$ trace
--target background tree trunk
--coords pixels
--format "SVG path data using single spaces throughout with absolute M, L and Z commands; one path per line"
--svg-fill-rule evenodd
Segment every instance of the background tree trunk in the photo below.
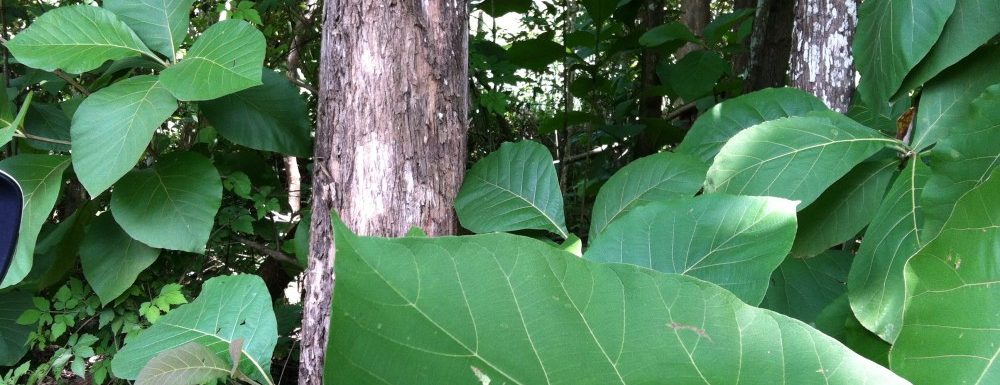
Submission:
M 688 27 L 695 35 L 701 36 L 704 28 L 710 21 L 712 16 L 710 6 L 712 0 L 681 0 L 681 23 Z M 690 52 L 700 48 L 696 44 L 688 43 L 679 49 L 675 55 L 678 60 Z
M 746 80 L 744 84 L 744 93 L 771 87 L 780 87 L 786 85 L 790 51 L 792 42 L 791 36 L 794 18 L 794 10 L 795 0 L 759 0 L 751 37 L 750 56 Z
M 851 49 L 857 22 L 857 5 L 855 0 L 799 0 L 795 8 L 794 42 L 790 60 L 791 72 L 791 85 L 810 92 L 820 98 L 832 109 L 844 113 L 849 108 L 854 90 L 855 71 Z
M 659 77 L 656 72 L 656 67 L 661 57 L 656 49 L 647 48 L 642 50 L 639 63 L 640 67 L 640 91 L 642 95 L 639 102 L 639 119 L 662 119 L 663 96 L 646 94 L 654 87 L 660 85 Z M 640 26 L 643 31 L 648 31 L 664 23 L 664 0 L 649 0 L 639 12 Z M 660 147 L 659 133 L 656 128 L 649 126 L 638 136 L 635 147 L 635 156 L 640 157 L 652 154 L 658 151 Z
M 401 236 L 412 226 L 419 226 L 431 235 L 455 234 L 458 226 L 452 207 L 465 170 L 467 121 L 468 5 L 463 1 L 438 0 L 383 2 L 355 0 L 326 0 L 321 53 L 319 114 L 316 140 L 310 254 L 310 265 L 306 275 L 306 291 L 299 384 L 321 385 L 333 286 L 334 243 L 329 214 L 335 210 L 352 230 L 365 235 Z

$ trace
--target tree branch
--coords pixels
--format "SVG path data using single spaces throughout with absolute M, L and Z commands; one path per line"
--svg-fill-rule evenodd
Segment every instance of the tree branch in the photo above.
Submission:
M 273 258 L 279 261 L 292 264 L 297 266 L 301 266 L 298 260 L 278 250 L 272 249 L 261 243 L 239 236 L 234 236 L 235 239 L 254 250 L 259 252 L 266 256 Z

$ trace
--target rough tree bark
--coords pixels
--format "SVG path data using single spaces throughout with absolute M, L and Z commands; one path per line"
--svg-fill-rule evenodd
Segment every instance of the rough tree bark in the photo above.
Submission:
M 791 36 L 794 18 L 794 10 L 795 0 L 759 0 L 751 37 L 750 56 L 746 80 L 744 84 L 744 91 L 749 92 L 770 87 L 780 87 L 787 84 L 787 76 L 792 39 Z
M 688 27 L 695 35 L 701 36 L 703 28 L 711 21 L 711 0 L 681 0 L 681 23 Z M 690 52 L 700 48 L 696 44 L 688 43 L 679 49 L 675 54 L 676 58 L 680 59 Z
M 316 138 L 309 267 L 306 274 L 306 291 L 299 384 L 321 385 L 333 286 L 334 243 L 329 213 L 336 211 L 352 230 L 365 235 L 402 236 L 411 226 L 419 226 L 431 235 L 455 234 L 458 225 L 452 207 L 465 170 L 467 121 L 467 75 L 468 4 L 463 1 L 437 0 L 403 0 L 391 2 L 355 0 L 329 0 L 325 1 L 320 73 L 319 120 Z
M 844 113 L 849 108 L 854 90 L 855 72 L 851 48 L 857 21 L 857 5 L 855 0 L 799 0 L 795 8 L 795 17 L 793 37 L 794 42 L 790 59 L 791 75 L 791 85 L 810 92 L 822 100 L 832 109 Z

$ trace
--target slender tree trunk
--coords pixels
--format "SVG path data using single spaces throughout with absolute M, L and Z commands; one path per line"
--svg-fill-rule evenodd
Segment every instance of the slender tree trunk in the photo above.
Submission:
M 681 23 L 688 27 L 695 35 L 701 36 L 704 28 L 710 21 L 712 16 L 710 6 L 712 0 L 681 0 Z M 697 45 L 689 43 L 679 49 L 675 55 L 679 59 L 683 57 L 690 52 L 699 49 Z
M 649 90 L 661 83 L 655 70 L 660 57 L 656 49 L 642 49 L 639 63 L 640 67 L 640 84 L 639 115 L 640 119 L 662 119 L 663 97 L 658 95 L 648 95 Z M 664 0 L 649 0 L 639 12 L 640 26 L 643 31 L 647 31 L 664 23 Z M 657 152 L 661 146 L 660 133 L 657 128 L 647 125 L 646 129 L 638 136 L 635 148 L 635 157 L 643 157 Z
M 850 105 L 854 89 L 855 71 L 851 49 L 857 22 L 857 9 L 855 0 L 799 0 L 795 8 L 795 17 L 793 38 L 794 42 L 790 60 L 792 86 L 811 92 L 825 102 L 831 109 L 841 112 L 846 112 Z
M 310 264 L 306 277 L 306 294 L 299 384 L 321 385 L 333 286 L 334 244 L 330 216 L 335 210 L 352 230 L 365 235 L 401 236 L 412 226 L 420 226 L 430 235 L 454 234 L 458 227 L 452 206 L 465 170 L 467 121 L 467 84 L 468 4 L 463 1 L 437 0 L 403 0 L 392 2 L 353 0 L 326 0 L 320 74 L 319 120 L 316 139 L 310 255 Z
M 750 60 L 747 70 L 747 76 L 744 86 L 744 91 L 749 92 L 770 87 L 781 87 L 787 84 L 787 76 L 792 39 L 791 35 L 793 25 L 795 0 L 759 0 L 751 37 L 750 54 Z
M 749 49 L 750 45 L 750 36 L 747 36 L 743 44 L 745 48 L 743 51 L 734 55 L 732 65 L 734 73 L 745 76 L 750 57 L 750 53 Z M 734 0 L 734 10 L 737 11 L 745 9 L 756 9 L 757 5 L 757 0 Z M 756 19 L 753 23 L 756 24 Z

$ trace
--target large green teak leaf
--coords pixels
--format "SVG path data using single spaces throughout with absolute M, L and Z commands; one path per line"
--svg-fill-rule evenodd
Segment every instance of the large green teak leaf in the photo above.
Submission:
M 850 239 L 859 233 L 873 218 L 899 166 L 899 158 L 890 158 L 863 162 L 830 187 L 811 205 L 798 214 L 799 228 L 791 252 L 795 257 L 809 257 L 817 255 L 834 246 Z
M 705 187 L 706 192 L 721 192 L 742 195 L 776 196 L 800 201 L 799 211 L 809 205 L 825 190 L 861 162 L 887 146 L 900 146 L 898 142 L 832 111 L 812 112 L 806 116 L 785 118 L 766 122 L 742 131 L 736 135 L 722 148 L 708 172 Z
M 881 105 L 896 93 L 907 74 L 927 54 L 938 39 L 948 18 L 954 10 L 956 0 L 938 0 L 934 1 L 912 0 L 884 0 L 862 2 L 858 10 L 859 20 L 853 44 L 856 65 L 861 76 L 858 91 L 864 100 L 875 105 Z
M 663 272 L 690 275 L 716 284 L 731 291 L 744 301 L 754 305 L 759 304 L 767 289 L 769 277 L 786 256 L 791 246 L 796 230 L 795 203 L 782 198 L 737 196 L 712 194 L 691 198 L 679 198 L 664 202 L 651 203 L 637 208 L 609 226 L 603 235 L 594 240 L 585 254 L 586 259 L 599 262 L 616 262 L 634 264 Z
M 93 94 L 83 101 L 73 116 L 70 132 L 72 139 L 72 156 L 74 168 L 81 182 L 92 196 L 98 196 L 132 169 L 143 155 L 155 132 L 177 109 L 177 101 L 162 85 L 155 76 L 148 75 L 135 77 L 116 83 Z
M 456 199 L 455 208 L 462 226 L 476 233 L 533 229 L 548 230 L 568 239 L 563 208 L 563 201 L 551 155 L 545 146 L 531 141 L 523 141 L 516 143 L 503 143 L 500 149 L 477 162 L 468 173 Z
M 811 258 L 787 258 L 771 276 L 771 284 L 760 307 L 781 313 L 808 323 L 813 323 L 821 312 L 838 298 L 846 293 L 846 281 L 852 258 L 850 253 L 838 250 L 830 250 Z
M 117 185 L 111 199 L 111 210 L 116 220 L 132 238 L 152 247 L 200 253 L 204 252 L 222 197 L 222 185 L 219 173 L 208 159 L 192 152 L 180 152 L 162 156 L 153 168 L 132 171 Z
M 972 101 L 984 92 L 987 87 L 1000 82 L 1000 46 L 987 46 L 943 73 L 924 86 L 917 114 L 911 147 L 921 150 L 949 136 L 950 130 L 965 123 L 970 112 Z
M 229 378 L 231 367 L 211 350 L 195 342 L 190 342 L 179 347 L 164 351 L 153 358 L 143 367 L 138 376 L 135 385 L 191 385 L 207 383 L 219 379 Z
M 999 83 L 987 89 L 980 97 L 973 101 L 969 113 L 954 126 L 947 137 L 943 138 L 930 154 L 932 175 L 928 181 L 921 200 L 925 215 L 923 234 L 927 239 L 937 234 L 952 213 L 955 204 L 960 197 L 987 179 L 994 168 L 1000 165 L 1000 90 Z
M 1000 2 L 993 0 L 962 0 L 956 1 L 954 10 L 946 23 L 936 43 L 923 59 L 906 77 L 897 94 L 900 95 L 919 86 L 932 78 L 948 67 L 958 62 L 997 35 L 1000 31 Z
M 803 323 L 772 312 L 748 306 L 723 289 L 691 277 L 660 273 L 632 265 L 592 263 L 532 239 L 504 233 L 464 237 L 383 239 L 354 237 L 338 227 L 337 278 L 325 377 L 331 383 L 370 384 L 661 384 L 902 384 L 906 382 Z
M 1000 300 L 1000 264 L 998 260 L 1000 239 L 1000 173 L 994 172 L 986 182 L 960 199 L 940 236 L 929 243 L 906 264 L 906 288 L 907 306 L 903 316 L 903 326 L 892 351 L 890 361 L 893 369 L 917 384 L 995 384 L 1000 382 L 997 358 L 1000 354 Z
M 706 162 L 711 162 L 726 142 L 743 129 L 771 120 L 793 116 L 801 116 L 813 111 L 827 110 L 826 106 L 816 97 L 799 89 L 789 88 L 769 88 L 723 101 L 701 115 L 678 146 L 677 152 L 691 154 Z
M 861 324 L 888 342 L 892 342 L 898 333 L 901 323 L 904 298 L 903 287 L 903 265 L 927 241 L 920 238 L 922 215 L 920 198 L 929 174 L 927 167 L 918 159 L 911 159 L 910 163 L 892 185 L 867 230 L 859 250 L 853 261 L 848 279 L 848 290 L 851 307 Z
M 708 165 L 686 154 L 663 152 L 636 160 L 621 168 L 602 186 L 593 205 L 593 212 L 590 223 L 590 240 L 593 241 L 608 225 L 634 208 L 646 203 L 678 197 L 692 196 L 700 190 Z
M 16 321 L 22 314 L 26 310 L 34 308 L 31 295 L 25 292 L 14 291 L 0 294 L 0 341 L 0 367 L 16 365 L 27 351 L 29 334 L 35 331 L 35 325 L 19 325 Z
M 177 49 L 187 35 L 189 24 L 189 18 L 194 0 L 104 0 L 103 7 L 115 13 L 124 22 L 131 27 L 147 46 L 173 60 L 175 58 Z
M 198 298 L 189 304 L 181 306 L 162 317 L 152 326 L 127 344 L 113 357 L 112 369 L 116 377 L 135 380 L 144 366 L 159 353 L 195 342 L 207 348 L 220 358 L 229 357 L 229 348 L 232 340 L 243 339 L 239 370 L 262 383 L 273 384 L 269 378 L 271 356 L 277 341 L 277 325 L 267 288 L 259 277 L 248 275 L 214 277 L 206 281 Z
M 262 68 L 266 45 L 263 34 L 247 22 L 231 19 L 214 24 L 199 37 L 181 61 L 163 71 L 160 76 L 163 85 L 178 99 L 188 101 L 210 100 L 262 84 Z
M 0 283 L 0 289 L 19 283 L 30 271 L 32 267 L 36 242 L 42 226 L 49 217 L 57 200 L 61 186 L 63 173 L 70 163 L 69 157 L 35 154 L 22 154 L 0 161 L 0 169 L 14 177 L 22 187 L 24 204 L 22 219 L 19 229 L 19 236 L 14 257 L 6 276 Z
M 29 67 L 50 71 L 61 69 L 69 73 L 80 73 L 95 69 L 106 61 L 144 54 L 154 56 L 133 31 L 110 11 L 89 5 L 74 5 L 56 8 L 41 15 L 32 22 L 30 26 L 15 36 L 6 46 L 19 62 Z
M 263 70 L 263 85 L 255 87 L 213 100 L 200 103 L 201 110 L 220 134 L 235 143 L 255 149 L 282 153 L 307 158 L 312 152 L 311 128 L 306 104 L 298 90 L 285 76 L 270 70 Z
M 150 247 L 131 238 L 119 226 L 109 214 L 105 214 L 96 219 L 89 229 L 80 246 L 79 254 L 83 273 L 91 287 L 105 305 L 114 300 L 132 286 L 139 274 L 155 262 L 160 253 L 159 249 Z

